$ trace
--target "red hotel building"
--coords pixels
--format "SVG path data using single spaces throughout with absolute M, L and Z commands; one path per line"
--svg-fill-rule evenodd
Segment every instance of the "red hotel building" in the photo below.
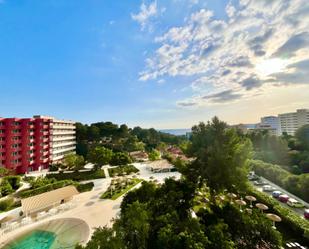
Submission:
M 61 160 L 65 154 L 75 152 L 75 123 L 70 121 L 57 120 L 51 117 L 35 116 L 32 118 L 0 118 L 0 166 L 13 170 L 17 173 L 23 173 L 31 171 L 44 169 L 54 162 Z

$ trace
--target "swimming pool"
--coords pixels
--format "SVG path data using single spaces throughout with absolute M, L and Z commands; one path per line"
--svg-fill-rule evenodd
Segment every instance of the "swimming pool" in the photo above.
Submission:
M 77 243 L 84 243 L 88 240 L 90 233 L 89 227 L 85 221 L 75 218 L 63 218 L 49 221 L 37 226 L 27 230 L 11 239 L 7 241 L 6 245 L 4 249 L 66 249 L 74 249 Z
M 13 249 L 30 249 L 28 248 L 35 249 L 49 249 L 52 245 L 55 240 L 56 236 L 57 235 L 51 232 L 36 230 L 27 235 L 23 236 L 10 245 L 9 246 L 8 248 Z

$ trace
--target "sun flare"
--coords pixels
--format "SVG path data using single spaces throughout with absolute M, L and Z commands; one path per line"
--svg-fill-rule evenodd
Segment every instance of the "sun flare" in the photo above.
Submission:
M 287 64 L 288 63 L 284 60 L 277 58 L 273 58 L 275 59 L 270 59 L 264 60 L 259 63 L 256 65 L 256 69 L 259 74 L 263 76 L 267 76 L 271 74 L 280 72 L 284 70 Z

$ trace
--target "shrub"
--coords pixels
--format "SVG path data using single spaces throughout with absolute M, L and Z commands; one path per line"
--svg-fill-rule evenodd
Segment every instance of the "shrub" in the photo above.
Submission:
M 77 190 L 81 193 L 83 192 L 90 191 L 93 189 L 94 185 L 94 184 L 93 182 L 89 182 L 89 183 L 82 184 L 78 184 L 77 186 Z
M 14 191 L 12 187 L 8 181 L 4 179 L 3 179 L 0 185 L 0 190 L 1 196 L 6 196 L 14 192 Z
M 21 183 L 20 185 L 21 177 L 19 176 L 7 176 L 3 178 L 6 180 L 7 180 L 13 189 L 13 190 L 17 190 L 20 187 Z
M 44 186 L 34 189 L 26 190 L 19 193 L 19 195 L 21 198 L 25 198 L 40 194 L 46 192 L 54 190 L 60 188 L 70 185 L 74 185 L 75 183 L 74 181 L 70 180 L 62 180 L 64 181 L 60 181 L 50 184 L 48 184 Z
M 0 201 L 0 211 L 6 211 L 12 207 L 14 203 L 14 202 L 13 198 L 7 198 L 7 199 Z
M 61 165 L 55 164 L 51 164 L 53 165 L 49 165 L 49 171 L 54 172 L 59 170 L 60 166 Z
M 77 172 L 63 173 L 63 172 L 56 174 L 48 174 L 47 173 L 46 178 L 54 178 L 59 181 L 60 180 L 67 180 L 67 179 L 75 181 L 81 181 L 97 179 L 101 178 L 105 178 L 105 175 L 103 170 L 99 169 L 100 170 L 90 171 Z
M 115 174 L 122 175 L 124 175 L 124 171 L 127 174 L 129 174 L 133 172 L 133 173 L 137 173 L 139 170 L 135 167 L 132 165 L 122 165 L 124 166 L 114 167 L 116 168 L 111 168 L 109 169 L 109 173 L 111 176 L 115 176 Z

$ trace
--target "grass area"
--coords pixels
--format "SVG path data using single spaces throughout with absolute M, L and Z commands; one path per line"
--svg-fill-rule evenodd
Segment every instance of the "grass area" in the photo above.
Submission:
M 115 200 L 121 196 L 126 193 L 135 186 L 139 183 L 143 181 L 142 179 L 131 179 L 131 182 L 127 184 L 124 188 L 114 188 L 116 189 L 111 192 L 110 187 L 108 189 L 105 193 L 102 194 L 100 198 L 103 199 L 108 199 Z M 112 196 L 111 194 L 112 192 Z
M 116 174 L 120 176 L 125 175 L 127 175 L 133 172 L 133 173 L 137 173 L 139 170 L 135 167 L 132 165 L 122 165 L 124 166 L 120 166 L 113 168 L 108 169 L 109 171 L 110 176 L 112 177 L 116 175 Z

